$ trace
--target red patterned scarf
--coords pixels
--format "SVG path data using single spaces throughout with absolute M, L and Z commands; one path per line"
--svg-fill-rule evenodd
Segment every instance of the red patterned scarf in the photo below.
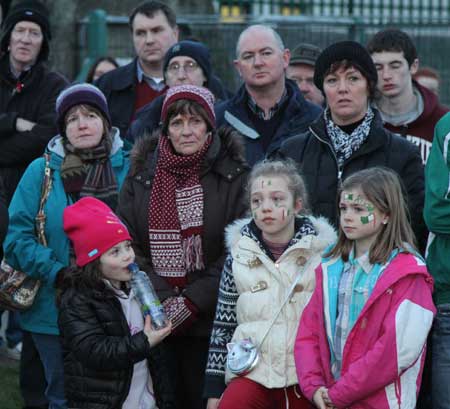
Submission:
M 186 283 L 186 273 L 204 268 L 202 245 L 201 241 L 203 229 L 203 189 L 200 183 L 200 168 L 211 141 L 210 136 L 200 151 L 188 156 L 181 156 L 174 153 L 170 142 L 166 136 L 161 136 L 159 143 L 159 152 L 155 175 L 149 203 L 149 231 L 150 251 L 155 272 L 164 277 L 174 286 L 184 287 Z

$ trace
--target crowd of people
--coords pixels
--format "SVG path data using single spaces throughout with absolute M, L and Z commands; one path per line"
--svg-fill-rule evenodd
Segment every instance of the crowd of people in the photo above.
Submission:
M 50 52 L 51 28 L 46 6 L 38 0 L 20 0 L 4 13 L 0 39 L 0 234 L 3 261 L 42 283 L 32 306 L 23 312 L 11 311 L 0 352 L 20 360 L 20 387 L 25 409 L 254 409 L 361 408 L 448 409 L 450 405 L 450 270 L 447 258 L 450 253 L 450 115 L 436 94 L 419 81 L 419 58 L 412 39 L 398 28 L 379 31 L 364 45 L 354 41 L 335 42 L 322 49 L 313 44 L 299 43 L 291 52 L 273 27 L 257 24 L 245 28 L 237 38 L 234 65 L 243 82 L 235 93 L 227 89 L 212 68 L 209 47 L 195 39 L 180 39 L 175 11 L 159 0 L 145 0 L 130 13 L 129 24 L 136 57 L 124 67 L 108 56 L 94 62 L 85 83 L 72 83 L 45 65 Z M 149 276 L 170 322 L 166 328 L 156 329 L 145 314 L 131 285 L 133 261 Z

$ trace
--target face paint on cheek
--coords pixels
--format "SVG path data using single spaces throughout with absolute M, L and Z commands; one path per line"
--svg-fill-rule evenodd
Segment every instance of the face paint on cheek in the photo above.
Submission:
M 271 180 L 268 181 L 268 186 L 271 186 L 272 184 Z
M 372 213 L 368 214 L 370 215 L 365 216 L 361 216 L 361 218 L 360 219 L 362 224 L 369 224 L 371 222 L 375 222 L 375 215 Z

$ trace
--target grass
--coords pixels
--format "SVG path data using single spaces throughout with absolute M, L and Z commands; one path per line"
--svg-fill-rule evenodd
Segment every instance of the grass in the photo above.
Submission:
M 19 368 L 18 363 L 7 359 L 0 358 L 0 400 L 2 409 L 20 409 L 23 404 L 20 394 L 19 387 Z

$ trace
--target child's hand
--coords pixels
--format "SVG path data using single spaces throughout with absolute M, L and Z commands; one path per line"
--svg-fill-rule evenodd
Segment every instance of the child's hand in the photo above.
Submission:
M 207 408 L 205 409 L 217 409 L 219 405 L 220 399 L 214 398 L 209 398 L 207 402 Z
M 148 339 L 150 346 L 152 347 L 158 344 L 166 337 L 171 333 L 172 329 L 172 324 L 169 320 L 169 324 L 165 328 L 158 330 L 153 329 L 151 325 L 151 318 L 148 314 L 145 318 L 144 330 L 143 330 Z
M 313 402 L 316 406 L 317 408 L 322 409 L 327 409 L 323 397 L 323 391 L 327 389 L 324 387 L 319 387 L 315 392 L 313 396 Z
M 328 389 L 327 388 L 323 388 L 322 391 L 322 396 L 323 400 L 327 407 L 332 408 L 334 408 L 334 405 L 331 400 L 328 393 Z

